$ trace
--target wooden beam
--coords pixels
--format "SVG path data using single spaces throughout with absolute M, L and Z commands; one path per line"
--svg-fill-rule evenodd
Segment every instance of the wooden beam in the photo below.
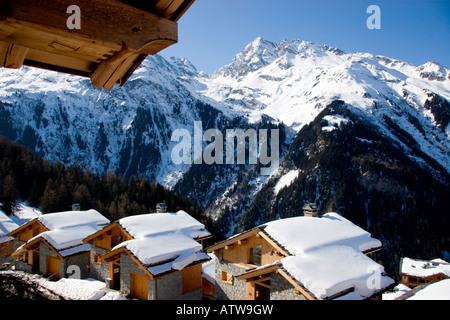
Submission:
M 286 257 L 290 255 L 289 253 L 285 251 L 276 243 L 268 236 L 262 231 L 257 234 L 264 239 L 273 247 L 280 253 Z
M 121 45 L 125 42 L 130 50 L 142 53 L 154 54 L 155 50 L 147 44 L 158 41 L 158 49 L 165 48 L 178 41 L 178 30 L 177 23 L 117 1 L 105 0 L 3 0 L 4 4 L 0 8 L 0 15 L 31 23 L 37 24 L 68 37 L 80 36 L 87 40 L 107 46 Z M 66 23 L 70 15 L 66 13 L 67 8 L 75 3 L 81 9 L 81 29 L 68 30 Z
M 92 84 L 100 88 L 111 89 L 127 72 L 133 65 L 134 61 L 139 57 L 139 54 L 136 54 L 131 51 L 125 46 L 118 52 L 109 59 L 99 64 L 98 66 L 92 74 L 91 79 Z

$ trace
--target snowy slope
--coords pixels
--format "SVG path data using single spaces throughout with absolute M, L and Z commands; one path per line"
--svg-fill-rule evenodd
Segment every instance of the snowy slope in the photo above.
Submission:
M 450 101 L 450 70 L 436 63 L 432 62 L 417 66 L 395 59 L 363 53 L 348 53 L 328 46 L 300 40 L 284 41 L 277 44 L 258 38 L 237 55 L 233 61 L 208 78 L 204 77 L 198 80 L 207 86 L 201 91 L 204 95 L 227 105 L 242 114 L 246 114 L 251 121 L 257 121 L 264 114 L 283 122 L 297 131 L 310 122 L 332 101 L 339 99 L 357 108 L 373 121 L 374 125 L 383 126 L 380 120 L 384 114 L 390 116 L 394 122 L 413 136 L 423 151 L 433 157 L 450 172 L 450 127 L 447 120 L 444 128 L 438 129 L 438 124 L 433 113 L 424 106 L 434 93 Z M 418 131 L 408 118 L 416 118 L 425 135 Z M 446 116 L 450 116 L 449 109 Z
M 155 178 L 162 183 L 172 185 L 186 168 L 171 166 L 170 153 L 174 144 L 170 140 L 172 131 L 183 128 L 193 131 L 193 122 L 204 118 L 205 108 L 196 92 L 199 85 L 194 77 L 201 74 L 186 60 L 173 58 L 168 61 L 157 55 L 146 60 L 124 87 L 115 87 L 112 91 L 101 90 L 93 87 L 88 79 L 25 67 L 19 70 L 0 69 L 0 120 L 4 126 L 0 129 L 0 134 L 29 146 L 49 160 L 58 160 L 69 165 L 80 165 L 95 172 L 110 171 L 125 174 L 142 174 L 150 179 Z M 217 111 L 212 113 L 209 120 L 220 123 L 221 113 Z

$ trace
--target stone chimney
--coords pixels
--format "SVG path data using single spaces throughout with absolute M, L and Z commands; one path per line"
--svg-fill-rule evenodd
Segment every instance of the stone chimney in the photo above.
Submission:
M 72 204 L 72 211 L 81 211 L 81 205 L 78 203 L 74 203 L 76 204 Z
M 310 203 L 303 206 L 303 212 L 305 217 L 318 217 L 318 206 L 314 203 Z
M 156 206 L 156 213 L 166 213 L 167 211 L 167 205 L 164 203 L 158 203 Z

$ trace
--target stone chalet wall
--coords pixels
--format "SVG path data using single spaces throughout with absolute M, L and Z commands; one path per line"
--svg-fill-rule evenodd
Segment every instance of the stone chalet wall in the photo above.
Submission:
M 87 278 L 89 274 L 87 269 L 88 263 L 88 252 L 83 252 L 78 254 L 70 256 L 64 259 L 60 260 L 60 277 L 64 278 L 72 276 L 72 273 L 68 273 L 69 266 L 74 265 L 79 267 L 80 271 L 80 279 Z M 42 243 L 41 242 L 39 252 L 39 272 L 44 275 L 47 271 L 47 256 L 57 257 L 56 253 L 51 250 L 46 244 Z
M 21 271 L 27 272 L 28 273 L 32 273 L 32 266 L 25 262 L 16 260 L 14 262 L 15 269 Z M 25 243 L 24 241 L 20 241 L 18 236 L 14 237 L 14 252 L 19 247 Z
M 182 271 L 177 271 L 156 279 L 149 278 L 148 283 L 148 300 L 201 300 L 202 296 L 202 287 L 185 294 L 182 293 Z M 145 275 L 145 272 L 135 264 L 131 257 L 125 254 L 122 254 L 120 260 L 120 289 L 127 294 L 129 294 L 131 290 L 130 286 L 131 280 L 130 272 L 136 273 L 141 275 Z
M 272 273 L 270 283 L 271 288 L 270 295 L 270 300 L 307 300 L 306 297 L 299 293 L 297 293 L 295 288 L 281 275 L 277 273 Z
M 222 256 L 222 250 L 219 250 L 219 254 L 218 259 L 215 259 L 215 277 L 216 281 L 215 294 L 215 300 L 246 300 L 246 289 L 247 285 L 245 280 L 236 280 L 235 276 L 239 275 L 248 270 L 236 264 L 223 261 Z M 232 281 L 232 285 L 222 280 L 222 270 L 233 276 Z
M 95 242 L 96 240 L 95 239 L 92 245 L 91 243 L 90 258 L 90 268 L 89 277 L 101 281 L 105 281 L 108 277 L 109 279 L 109 263 L 107 262 L 103 261 L 99 264 L 95 262 L 94 256 L 96 253 L 99 257 L 109 252 L 108 250 L 100 248 L 95 246 Z
M 221 249 L 217 260 L 216 261 L 215 276 L 216 281 L 215 294 L 215 300 L 245 300 L 246 298 L 247 284 L 245 280 L 238 280 L 234 277 L 249 270 L 236 264 L 227 262 L 222 260 Z M 271 274 L 270 287 L 271 287 L 270 296 L 270 300 L 306 300 L 306 297 L 296 292 L 296 289 L 281 275 L 275 272 Z M 232 284 L 230 284 L 222 280 L 222 270 L 229 274 L 233 275 Z

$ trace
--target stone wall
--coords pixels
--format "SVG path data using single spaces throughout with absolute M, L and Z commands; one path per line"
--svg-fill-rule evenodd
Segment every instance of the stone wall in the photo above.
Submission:
M 216 263 L 215 272 L 216 287 L 215 288 L 215 300 L 246 300 L 247 284 L 246 280 L 236 280 L 235 276 L 240 275 L 248 270 L 247 269 L 236 264 L 227 262 L 222 260 L 221 250 L 217 259 L 215 259 Z M 275 272 L 271 273 L 270 286 L 270 300 L 306 300 L 306 297 L 297 292 L 295 288 L 281 275 Z M 232 276 L 232 284 L 222 280 L 222 273 L 223 271 Z
M 222 257 L 221 256 L 217 259 L 215 259 L 215 278 L 216 280 L 215 297 L 216 300 L 246 300 L 246 280 L 236 280 L 235 276 L 241 274 L 246 271 L 246 269 L 238 265 L 224 261 L 220 261 Z M 223 271 L 232 276 L 232 280 L 231 284 L 226 282 L 222 280 L 222 273 Z
M 91 243 L 90 258 L 90 268 L 89 277 L 101 281 L 106 281 L 107 278 L 109 278 L 109 263 L 102 261 L 100 264 L 95 262 L 95 258 L 94 257 L 96 253 L 99 257 L 109 252 L 108 250 L 100 248 L 95 246 L 95 239 L 92 245 Z
M 284 277 L 279 274 L 275 272 L 271 274 L 270 287 L 271 287 L 270 296 L 270 300 L 306 300 L 306 297 L 296 291 L 296 290 Z

